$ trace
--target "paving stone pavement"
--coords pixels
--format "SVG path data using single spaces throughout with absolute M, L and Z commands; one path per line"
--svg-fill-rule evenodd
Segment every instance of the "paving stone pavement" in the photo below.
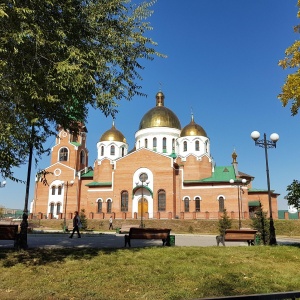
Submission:
M 102 233 L 89 233 L 87 234 L 83 233 L 81 238 L 77 238 L 76 233 L 73 238 L 69 238 L 69 234 L 65 233 L 58 233 L 48 232 L 46 233 L 38 233 L 28 234 L 28 245 L 29 249 L 36 248 L 66 248 L 71 247 L 82 248 L 86 247 L 97 248 L 124 248 L 124 234 L 119 234 L 110 232 Z M 215 235 L 178 234 L 174 234 L 175 238 L 175 246 L 183 247 L 188 246 L 204 247 L 209 246 L 217 246 Z M 137 247 L 160 246 L 162 244 L 161 240 L 132 240 L 131 243 L 132 248 Z M 279 245 L 285 244 L 300 243 L 300 239 L 295 238 L 277 237 L 277 241 Z M 5 248 L 13 248 L 13 241 L 0 240 L 0 249 Z M 226 246 L 248 246 L 246 242 L 226 242 Z

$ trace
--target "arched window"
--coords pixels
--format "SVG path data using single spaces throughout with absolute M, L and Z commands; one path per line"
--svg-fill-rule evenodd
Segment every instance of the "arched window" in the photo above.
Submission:
M 62 204 L 58 203 L 57 204 L 56 214 L 59 215 L 61 212 L 61 205 Z
M 104 156 L 104 146 L 101 146 L 101 156 Z
M 110 198 L 108 201 L 107 199 L 107 213 L 111 213 L 112 209 L 112 202 Z
M 128 192 L 126 191 L 122 191 L 121 194 L 121 211 L 123 212 L 127 212 L 128 210 Z
M 183 146 L 183 151 L 186 152 L 187 150 L 187 143 L 188 142 L 184 141 Z
M 219 197 L 218 201 L 219 199 L 219 212 L 223 212 L 224 210 L 224 197 L 220 196 L 222 197 Z
M 62 187 L 60 186 L 58 186 L 58 195 L 61 195 L 62 191 Z
M 155 136 L 153 139 L 153 150 L 157 151 L 156 150 L 157 144 L 157 139 Z
M 205 151 L 207 154 L 208 150 L 208 141 L 206 141 L 205 144 Z
M 85 152 L 82 150 L 80 153 L 80 162 L 81 164 L 85 164 Z
M 123 146 L 121 149 L 121 156 L 124 157 L 125 153 L 125 148 Z
M 55 195 L 55 191 L 56 187 L 54 186 L 53 185 L 51 189 L 52 191 L 52 195 Z
M 64 147 L 65 148 L 61 148 L 59 152 L 59 161 L 67 161 L 68 159 L 68 149 Z
M 186 197 L 184 199 L 184 212 L 189 212 L 189 199 L 190 198 Z
M 175 139 L 173 137 L 172 142 L 172 150 L 174 153 L 175 147 Z
M 199 142 L 198 139 L 195 143 L 195 151 L 199 151 L 200 150 L 199 146 Z
M 163 153 L 166 153 L 167 151 L 167 141 L 165 137 L 163 139 Z
M 113 144 L 110 149 L 110 155 L 115 155 L 115 147 Z
M 50 213 L 53 214 L 54 212 L 54 203 L 51 203 L 50 206 Z
M 148 139 L 145 139 L 145 148 L 148 148 Z
M 100 213 L 102 212 L 102 201 L 103 200 L 99 199 L 97 201 L 97 212 Z
M 195 199 L 195 210 L 196 212 L 200 212 L 200 199 L 201 198 L 197 197 Z
M 158 211 L 165 211 L 166 209 L 166 194 L 164 190 L 159 190 L 158 193 Z

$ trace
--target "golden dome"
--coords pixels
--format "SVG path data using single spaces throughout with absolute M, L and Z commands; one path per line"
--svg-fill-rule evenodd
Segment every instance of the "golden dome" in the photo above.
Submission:
M 181 125 L 179 120 L 175 114 L 169 109 L 165 107 L 164 106 L 164 95 L 161 91 L 156 94 L 156 107 L 153 108 L 148 111 L 143 117 L 141 121 L 139 126 L 139 130 L 148 128 L 157 127 L 167 127 L 172 128 L 181 129 Z
M 101 136 L 100 141 L 100 142 L 105 141 L 113 141 L 122 142 L 126 143 L 126 140 L 124 136 L 120 131 L 116 129 L 114 124 L 113 122 L 112 128 L 108 130 Z
M 207 137 L 207 135 L 204 129 L 199 125 L 194 122 L 194 119 L 192 115 L 192 119 L 190 123 L 183 128 L 181 132 L 180 137 L 191 136 L 202 136 Z

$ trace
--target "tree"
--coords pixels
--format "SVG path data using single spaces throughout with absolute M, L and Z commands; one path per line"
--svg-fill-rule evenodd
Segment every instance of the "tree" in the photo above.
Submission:
M 224 236 L 225 232 L 226 229 L 230 229 L 232 225 L 232 222 L 229 217 L 227 213 L 226 209 L 224 209 L 223 214 L 221 217 L 221 218 L 218 223 L 218 229 L 221 236 Z
M 87 229 L 87 219 L 85 213 L 85 209 L 81 209 L 80 213 L 79 215 L 82 226 L 82 229 L 85 230 Z
M 285 58 L 279 61 L 279 65 L 284 69 L 291 68 L 297 68 L 294 74 L 289 74 L 286 79 L 281 92 L 278 96 L 284 107 L 292 100 L 291 111 L 292 116 L 295 116 L 298 112 L 300 104 L 300 88 L 299 90 L 300 82 L 300 71 L 299 67 L 300 61 L 300 41 L 296 40 L 294 44 L 287 48 L 285 52 Z M 300 25 L 294 26 L 294 31 L 298 33 L 300 32 Z M 298 0 L 297 5 L 300 9 L 300 0 Z M 299 19 L 300 15 L 300 11 L 299 9 L 297 16 Z
M 137 82 L 143 80 L 138 71 L 142 70 L 141 59 L 151 60 L 156 56 L 164 56 L 154 50 L 156 44 L 152 39 L 145 36 L 145 32 L 152 29 L 146 19 L 152 15 L 150 8 L 156 0 L 136 5 L 127 0 L 5 0 L 0 5 L 0 33 L 1 37 L 0 52 L 0 171 L 4 177 L 13 178 L 12 168 L 19 166 L 26 161 L 30 141 L 38 156 L 49 150 L 43 147 L 46 138 L 55 134 L 57 125 L 76 132 L 81 122 L 86 122 L 89 107 L 100 109 L 106 115 L 116 116 L 119 99 L 131 100 L 134 95 L 144 96 Z
M 297 180 L 293 180 L 292 184 L 291 184 L 287 186 L 287 190 L 288 194 L 285 197 L 285 198 L 288 202 L 289 207 L 290 206 L 293 206 L 298 209 L 300 208 L 300 182 Z
M 269 223 L 267 219 L 267 215 L 266 212 L 263 211 L 262 207 L 261 203 L 259 207 L 255 212 L 255 216 L 251 218 L 252 220 L 252 227 L 257 230 L 262 241 L 265 246 L 267 244 L 267 240 L 269 240 L 269 230 L 270 228 Z

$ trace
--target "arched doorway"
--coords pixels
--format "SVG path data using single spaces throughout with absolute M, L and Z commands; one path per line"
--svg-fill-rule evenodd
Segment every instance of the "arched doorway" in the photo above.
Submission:
M 138 216 L 141 217 L 141 213 L 143 212 L 143 216 L 147 211 L 148 213 L 148 202 L 146 198 L 141 199 L 143 198 L 141 198 L 138 203 Z

